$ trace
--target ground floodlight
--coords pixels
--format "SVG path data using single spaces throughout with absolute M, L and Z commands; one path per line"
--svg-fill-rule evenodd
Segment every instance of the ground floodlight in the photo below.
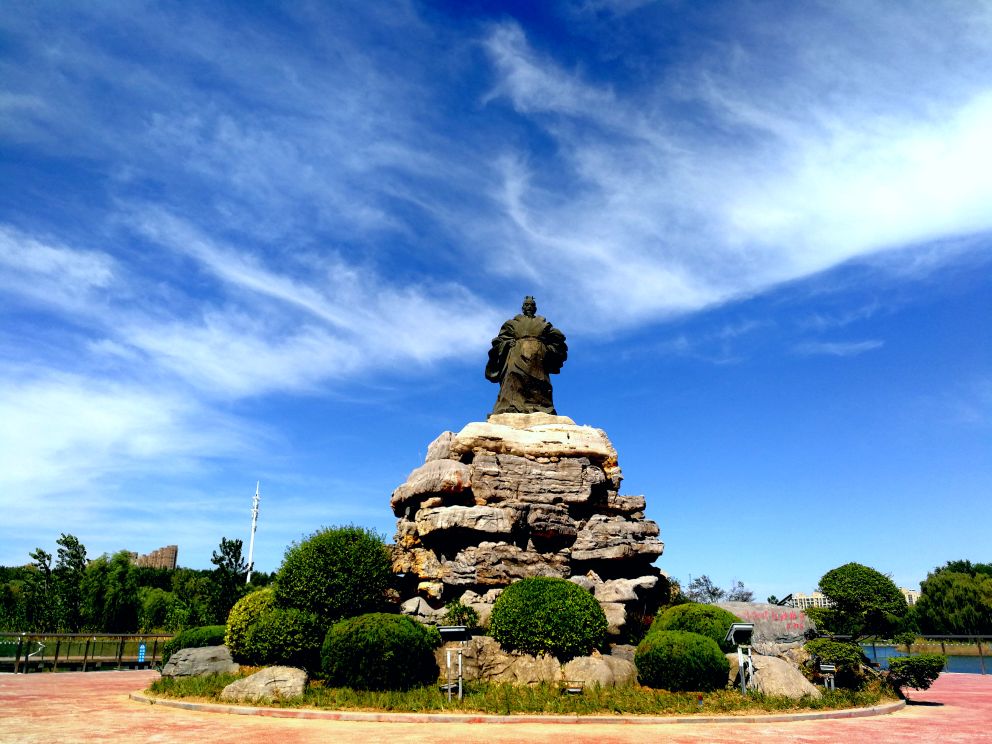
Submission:
M 724 641 L 738 646 L 750 644 L 754 629 L 754 623 L 735 623 L 730 626 Z
M 463 641 L 468 640 L 469 636 L 468 627 L 463 625 L 455 625 L 451 626 L 438 626 L 438 630 L 445 642 L 450 641 Z

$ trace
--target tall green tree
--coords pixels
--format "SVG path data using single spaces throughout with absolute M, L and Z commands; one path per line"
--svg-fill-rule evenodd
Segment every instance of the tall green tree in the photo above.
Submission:
M 852 562 L 828 571 L 820 580 L 819 589 L 831 602 L 833 606 L 829 608 L 811 608 L 806 612 L 821 627 L 837 634 L 851 635 L 854 642 L 863 637 L 875 635 L 889 637 L 902 628 L 908 609 L 904 596 L 891 579 L 872 568 Z
M 938 569 L 921 584 L 921 595 L 914 608 L 914 613 L 921 630 L 926 633 L 943 634 L 992 634 L 992 576 L 981 572 L 972 574 Z
M 58 547 L 56 564 L 53 570 L 53 581 L 55 592 L 57 623 L 59 630 L 67 632 L 75 632 L 80 629 L 82 621 L 82 584 L 86 566 L 86 549 L 74 535 L 62 533 L 57 542 Z
M 57 610 L 54 592 L 51 563 L 52 555 L 41 548 L 37 549 L 29 554 L 33 562 L 29 568 L 25 587 L 26 591 L 26 610 L 27 630 L 39 631 L 43 632 L 56 630 L 57 624 Z
M 231 608 L 243 594 L 245 589 L 248 566 L 242 555 L 243 542 L 239 539 L 228 539 L 222 536 L 218 551 L 213 551 L 211 561 L 215 568 L 212 574 L 213 592 L 211 607 L 214 622 L 218 624 L 226 623 L 227 616 Z
M 81 583 L 82 604 L 84 625 L 90 630 L 101 632 L 120 633 L 134 632 L 138 629 L 139 601 L 135 570 L 127 551 L 120 551 L 109 558 L 105 555 L 93 560 L 87 567 Z

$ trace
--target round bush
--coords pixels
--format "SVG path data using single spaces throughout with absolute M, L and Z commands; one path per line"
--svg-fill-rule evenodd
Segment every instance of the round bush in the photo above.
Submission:
M 382 613 L 372 613 L 342 620 L 328 630 L 321 652 L 322 668 L 330 684 L 364 690 L 403 690 L 435 682 L 440 674 L 434 655 L 434 648 L 440 645 L 440 635 L 436 628 L 429 628 L 406 616 Z
M 741 622 L 734 614 L 711 604 L 687 603 L 670 607 L 656 617 L 648 634 L 658 631 L 682 631 L 701 634 L 714 640 L 725 653 L 736 650 L 734 644 L 724 641 L 732 623 Z
M 809 640 L 803 647 L 811 655 L 807 668 L 815 680 L 820 676 L 819 663 L 833 664 L 836 666 L 835 683 L 838 687 L 855 689 L 863 686 L 868 678 L 862 668 L 867 660 L 861 647 L 857 643 L 835 641 L 823 638 Z
M 532 577 L 515 582 L 505 589 L 496 600 L 490 617 L 489 634 L 499 642 L 504 649 L 521 651 L 532 654 L 544 652 L 563 658 L 585 655 L 602 644 L 609 624 L 600 605 L 587 590 L 567 580 L 547 577 Z
M 638 646 L 635 657 L 639 681 L 649 687 L 675 691 L 709 691 L 723 688 L 728 684 L 729 663 L 724 653 L 712 638 L 696 633 L 681 631 L 653 630 Z
M 392 578 L 391 561 L 381 537 L 362 528 L 349 526 L 321 529 L 302 542 L 292 544 L 287 550 L 277 576 L 275 589 L 277 604 L 281 607 L 293 607 L 316 614 L 327 624 L 340 619 L 374 611 L 383 608 L 385 592 Z
M 163 653 L 162 662 L 164 665 L 175 651 L 187 648 L 197 648 L 224 645 L 226 626 L 220 625 L 191 628 L 181 632 L 168 641 L 163 646 Z
M 270 665 L 285 665 L 299 667 L 312 671 L 319 668 L 319 654 L 323 637 L 322 627 L 316 615 L 294 608 L 285 609 L 274 607 L 263 612 L 248 628 L 245 639 L 245 655 L 253 664 Z
M 248 594 L 236 602 L 229 613 L 224 642 L 230 651 L 233 659 L 241 663 L 257 663 L 250 658 L 247 643 L 248 630 L 258 621 L 259 617 L 275 606 L 275 594 L 273 588 L 265 588 Z

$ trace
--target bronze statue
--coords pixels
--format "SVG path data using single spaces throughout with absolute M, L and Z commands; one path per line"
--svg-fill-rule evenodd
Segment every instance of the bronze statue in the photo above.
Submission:
M 567 347 L 563 333 L 556 329 L 543 317 L 536 314 L 536 302 L 532 296 L 526 296 L 522 305 L 522 313 L 504 323 L 497 337 L 493 339 L 485 374 L 488 381 L 501 384 L 493 414 L 542 412 L 556 414 L 552 398 L 552 386 L 548 375 L 559 373 L 567 357 Z

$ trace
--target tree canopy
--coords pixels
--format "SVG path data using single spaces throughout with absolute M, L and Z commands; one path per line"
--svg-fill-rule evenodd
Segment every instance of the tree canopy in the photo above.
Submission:
M 810 608 L 807 612 L 821 627 L 837 634 L 851 635 L 853 640 L 872 635 L 890 636 L 901 628 L 909 609 L 902 593 L 891 579 L 873 568 L 852 562 L 828 571 L 819 581 L 819 590 L 833 603 L 831 608 Z

